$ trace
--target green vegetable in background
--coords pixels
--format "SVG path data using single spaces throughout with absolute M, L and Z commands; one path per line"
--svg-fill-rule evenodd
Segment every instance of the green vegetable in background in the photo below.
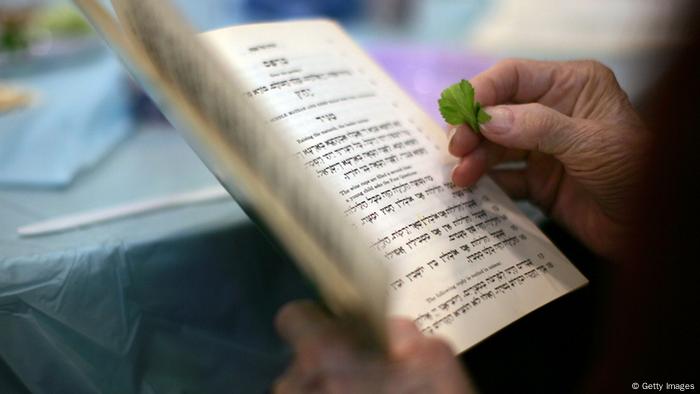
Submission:
M 87 22 L 76 8 L 67 4 L 61 4 L 53 6 L 47 6 L 40 8 L 29 8 L 18 11 L 7 11 L 0 3 L 0 51 L 20 51 L 27 48 L 34 42 L 46 40 L 48 35 L 52 39 L 72 39 L 92 34 L 92 30 Z
M 31 17 L 31 12 L 23 9 L 15 10 L 7 10 L 0 0 L 0 51 L 15 51 L 25 49 L 29 44 L 29 38 L 27 34 L 26 28 Z
M 5 50 L 14 51 L 26 48 L 28 45 L 28 40 L 23 30 L 17 27 L 13 26 L 6 26 L 0 30 L 0 51 Z
M 440 112 L 447 123 L 454 125 L 465 124 L 469 125 L 474 132 L 480 133 L 480 125 L 487 122 L 492 118 L 483 109 L 480 103 L 475 101 L 475 93 L 473 88 L 469 81 L 461 80 L 460 82 L 452 85 L 444 90 L 438 102 Z
M 51 32 L 54 36 L 65 37 L 72 37 L 90 34 L 92 30 L 90 26 L 77 9 L 69 5 L 61 5 L 50 7 L 37 14 L 35 24 L 37 27 L 45 29 Z

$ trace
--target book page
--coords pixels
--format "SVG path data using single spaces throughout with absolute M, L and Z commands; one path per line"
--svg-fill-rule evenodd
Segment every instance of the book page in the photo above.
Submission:
M 342 207 L 344 216 L 369 243 L 366 247 L 378 251 L 389 274 L 390 314 L 411 317 L 424 333 L 444 337 L 459 351 L 467 349 L 527 313 L 588 282 L 581 274 L 491 180 L 485 178 L 469 189 L 456 188 L 450 181 L 450 171 L 455 162 L 447 153 L 445 132 L 411 101 L 336 24 L 326 21 L 304 21 L 234 27 L 206 33 L 201 36 L 223 59 L 246 87 L 240 93 L 256 107 L 266 109 L 263 132 L 273 133 L 279 144 L 291 146 L 297 160 L 301 160 L 310 176 L 315 178 Z

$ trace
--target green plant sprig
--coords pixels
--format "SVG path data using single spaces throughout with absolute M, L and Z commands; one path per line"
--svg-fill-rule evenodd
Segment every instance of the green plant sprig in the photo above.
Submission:
M 438 101 L 440 113 L 446 122 L 453 125 L 466 124 L 476 133 L 480 133 L 480 124 L 484 124 L 490 120 L 491 116 L 484 111 L 480 103 L 475 100 L 475 92 L 473 87 L 468 80 L 463 80 L 450 86 L 442 92 L 441 97 Z

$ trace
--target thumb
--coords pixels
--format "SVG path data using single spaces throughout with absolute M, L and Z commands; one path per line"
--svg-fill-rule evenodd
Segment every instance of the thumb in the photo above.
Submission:
M 577 143 L 581 137 L 581 128 L 579 124 L 580 120 L 573 119 L 555 110 L 538 103 L 517 105 L 505 105 L 489 107 L 484 110 L 492 117 L 490 121 L 482 125 L 480 129 L 484 137 L 492 142 L 507 148 L 536 151 L 552 155 L 563 161 L 576 153 Z

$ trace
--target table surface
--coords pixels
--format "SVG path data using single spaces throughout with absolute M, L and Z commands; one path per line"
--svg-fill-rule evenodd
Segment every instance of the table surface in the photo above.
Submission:
M 42 255 L 86 248 L 95 243 L 115 242 L 126 243 L 139 243 L 156 241 L 168 237 L 201 231 L 202 227 L 219 228 L 245 223 L 249 220 L 234 201 L 222 201 L 172 210 L 168 210 L 106 223 L 81 229 L 45 236 L 22 238 L 16 232 L 17 227 L 54 217 L 172 194 L 190 191 L 218 184 L 216 180 L 180 136 L 168 125 L 142 126 L 136 135 L 121 144 L 95 168 L 80 175 L 70 187 L 58 190 L 11 188 L 0 189 L 0 215 L 3 219 L 0 223 L 0 261 L 31 255 Z
M 233 200 L 223 201 L 167 210 L 58 234 L 24 239 L 15 234 L 18 226 L 54 216 L 200 188 L 217 182 L 177 133 L 165 125 L 143 127 L 91 171 L 82 175 L 68 189 L 51 191 L 11 189 L 0 189 L 0 359 L 6 363 L 16 387 L 3 387 L 3 368 L 0 362 L 0 392 L 12 392 L 23 385 L 32 392 L 170 392 L 189 389 L 217 392 L 224 387 L 239 387 L 242 392 L 260 392 L 281 372 L 288 353 L 273 333 L 272 318 L 278 307 L 288 300 L 313 295 L 294 268 L 276 252 Z

